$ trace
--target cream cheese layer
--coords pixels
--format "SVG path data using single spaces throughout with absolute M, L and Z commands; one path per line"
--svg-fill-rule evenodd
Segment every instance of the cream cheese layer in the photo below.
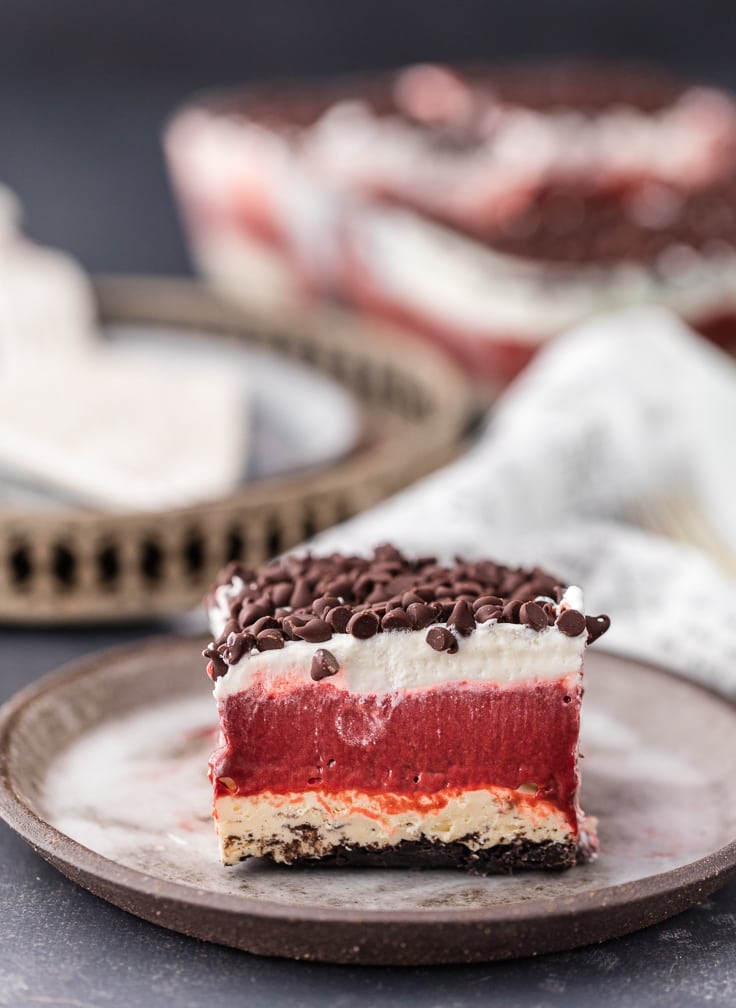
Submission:
M 470 791 L 449 790 L 430 796 L 420 796 L 416 802 L 397 796 L 375 795 L 353 791 L 325 794 L 314 791 L 282 795 L 264 793 L 258 796 L 238 797 L 221 796 L 216 802 L 215 809 L 222 859 L 225 864 L 232 864 L 246 857 L 270 855 L 274 860 L 290 862 L 298 858 L 322 857 L 339 847 L 390 848 L 404 841 L 427 841 L 444 844 L 461 843 L 473 851 L 522 840 L 534 843 L 571 843 L 575 837 L 565 816 L 551 804 L 529 799 L 522 793 L 503 788 L 484 788 Z

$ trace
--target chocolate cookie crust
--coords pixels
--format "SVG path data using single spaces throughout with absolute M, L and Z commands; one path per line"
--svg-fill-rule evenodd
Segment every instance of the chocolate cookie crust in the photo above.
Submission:
M 306 857 L 301 853 L 306 839 L 297 828 L 292 851 L 287 845 L 279 851 L 281 858 L 292 867 L 349 866 L 408 869 L 459 869 L 475 875 L 511 874 L 519 870 L 564 870 L 590 859 L 591 851 L 573 841 L 566 843 L 547 841 L 536 843 L 526 840 L 518 840 L 474 851 L 463 842 L 444 843 L 425 839 L 414 841 L 403 840 L 391 848 L 336 846 L 329 854 L 316 857 Z

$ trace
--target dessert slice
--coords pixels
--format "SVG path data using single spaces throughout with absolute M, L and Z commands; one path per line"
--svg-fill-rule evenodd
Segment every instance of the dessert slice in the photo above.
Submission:
M 444 346 L 476 377 L 502 384 L 515 375 L 547 340 L 593 314 L 624 305 L 650 303 L 668 307 L 701 333 L 729 346 L 736 330 L 736 100 L 718 88 L 693 86 L 629 66 L 543 65 L 469 70 L 428 64 L 327 86 L 286 85 L 191 105 L 176 116 L 166 134 L 169 163 L 199 267 L 231 298 L 259 295 L 278 301 L 301 294 L 334 296 L 366 313 L 398 322 Z
M 564 868 L 591 857 L 597 842 L 578 805 L 578 744 L 583 649 L 609 626 L 607 617 L 585 617 L 581 590 L 563 586 L 542 570 L 511 569 L 489 561 L 459 561 L 446 567 L 433 557 L 409 559 L 391 546 L 381 546 L 370 559 L 344 555 L 287 557 L 255 570 L 238 565 L 229 567 L 207 601 L 215 639 L 205 651 L 220 715 L 221 739 L 209 763 L 222 861 L 230 865 L 253 855 L 289 863 L 304 859 L 363 861 L 384 865 L 448 865 L 486 873 L 525 867 Z

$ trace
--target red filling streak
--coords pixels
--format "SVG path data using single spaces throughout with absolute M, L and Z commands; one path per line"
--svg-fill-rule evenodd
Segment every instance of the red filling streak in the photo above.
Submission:
M 581 691 L 575 674 L 563 679 L 529 681 L 508 686 L 456 684 L 411 691 L 402 696 L 350 694 L 322 681 L 272 693 L 256 685 L 219 702 L 223 740 L 209 763 L 216 796 L 228 794 L 256 795 L 265 790 L 276 794 L 313 790 L 329 793 L 352 789 L 368 793 L 425 796 L 447 788 L 474 789 L 492 786 L 513 789 L 534 783 L 537 791 L 523 799 L 550 802 L 564 814 L 574 831 L 577 827 L 577 750 Z

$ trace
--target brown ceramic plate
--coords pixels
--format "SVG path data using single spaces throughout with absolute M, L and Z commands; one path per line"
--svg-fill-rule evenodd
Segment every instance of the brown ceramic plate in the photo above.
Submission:
M 625 934 L 678 913 L 706 897 L 736 872 L 736 784 L 732 772 L 736 709 L 706 691 L 656 669 L 594 651 L 588 654 L 583 736 L 584 808 L 599 818 L 602 851 L 596 863 L 559 874 L 527 873 L 509 877 L 475 878 L 458 872 L 278 867 L 253 861 L 226 870 L 217 861 L 205 768 L 214 733 L 213 707 L 196 638 L 169 638 L 98 655 L 69 666 L 15 697 L 0 712 L 0 811 L 7 822 L 63 873 L 98 895 L 139 916 L 173 930 L 261 954 L 336 962 L 411 964 L 483 961 L 567 949 Z

